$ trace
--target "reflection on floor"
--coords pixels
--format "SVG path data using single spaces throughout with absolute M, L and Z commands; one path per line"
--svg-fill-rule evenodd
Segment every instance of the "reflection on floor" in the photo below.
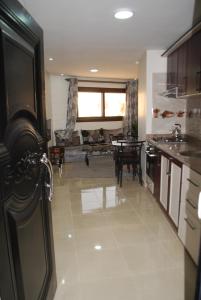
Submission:
M 121 189 L 116 184 L 115 178 L 88 179 L 59 179 L 58 175 L 55 175 L 55 195 L 53 205 L 53 220 L 58 287 L 54 300 L 148 300 L 193 300 L 192 282 L 194 279 L 195 269 L 191 261 L 185 254 L 183 247 L 158 205 L 150 193 L 137 183 L 129 179 L 125 180 Z M 191 274 L 190 279 L 186 279 L 187 273 Z

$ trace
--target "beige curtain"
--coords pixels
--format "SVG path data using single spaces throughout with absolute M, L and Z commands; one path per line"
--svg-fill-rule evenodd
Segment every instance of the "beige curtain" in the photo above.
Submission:
M 123 120 L 124 133 L 126 134 L 129 133 L 133 134 L 133 130 L 135 127 L 137 132 L 138 116 L 138 84 L 137 80 L 131 80 L 127 82 L 126 93 L 126 107 L 125 116 Z
M 78 93 L 78 82 L 77 78 L 71 78 L 69 81 L 69 86 L 67 104 L 67 114 L 66 125 L 66 129 L 65 138 L 67 139 L 71 138 L 73 131 L 75 127 L 77 116 L 77 111 Z

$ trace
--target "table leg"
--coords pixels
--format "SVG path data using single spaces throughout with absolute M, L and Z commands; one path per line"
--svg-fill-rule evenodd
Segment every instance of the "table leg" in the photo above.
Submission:
M 88 154 L 86 152 L 85 158 L 85 162 L 88 167 L 89 165 L 89 161 Z

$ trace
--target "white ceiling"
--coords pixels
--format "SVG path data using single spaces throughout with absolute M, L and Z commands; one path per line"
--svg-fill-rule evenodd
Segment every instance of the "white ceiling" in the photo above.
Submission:
M 92 66 L 101 70 L 94 77 L 123 78 L 132 78 L 136 77 L 137 71 L 137 66 L 135 62 L 140 59 L 146 49 L 165 49 L 169 46 L 192 26 L 194 0 L 85 0 L 19 0 L 42 27 L 44 31 L 45 59 L 46 70 L 51 73 L 82 76 L 92 76 L 89 70 Z M 122 21 L 116 20 L 113 16 L 114 12 L 120 8 L 130 8 L 135 12 L 135 16 L 131 19 Z M 48 61 L 48 57 L 54 57 L 54 62 Z

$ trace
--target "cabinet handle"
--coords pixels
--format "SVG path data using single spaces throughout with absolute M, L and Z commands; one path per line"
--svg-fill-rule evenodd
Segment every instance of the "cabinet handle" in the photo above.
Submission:
M 166 175 L 169 176 L 171 175 L 171 165 L 170 160 L 171 162 L 172 158 L 169 158 L 167 161 L 166 171 Z
M 193 204 L 187 197 L 186 200 L 186 201 L 195 209 L 199 208 Z
M 187 178 L 187 182 L 188 181 L 193 185 L 196 187 L 199 187 L 199 185 L 195 183 L 189 178 Z
M 196 91 L 200 92 L 201 90 L 201 71 L 197 72 L 196 73 Z
M 192 230 L 196 230 L 196 227 L 191 224 L 191 221 L 190 223 L 188 218 L 184 218 L 185 222 L 189 225 Z

